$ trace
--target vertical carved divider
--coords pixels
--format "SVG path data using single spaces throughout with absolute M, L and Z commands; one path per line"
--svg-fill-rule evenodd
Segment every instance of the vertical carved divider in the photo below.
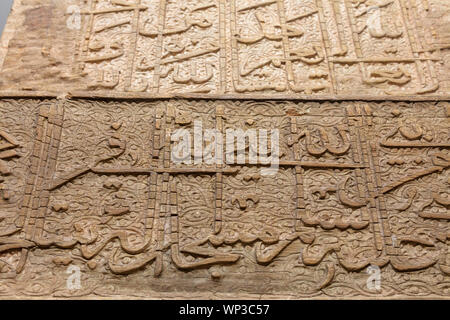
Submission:
M 318 12 L 318 17 L 320 28 L 320 30 L 322 37 L 321 41 L 324 48 L 325 54 L 325 58 L 328 66 L 332 89 L 332 93 L 335 94 L 337 93 L 337 85 L 336 78 L 334 70 L 334 62 L 330 61 L 331 49 L 331 44 L 329 35 L 327 29 L 325 17 L 324 15 L 323 0 L 316 0 L 316 4 Z
M 37 133 L 34 145 L 31 163 L 31 173 L 28 177 L 26 190 L 24 199 L 22 204 L 19 225 L 24 227 L 27 240 L 34 240 L 41 236 L 48 204 L 49 200 L 49 192 L 48 187 L 53 177 L 56 167 L 56 160 L 61 137 L 64 112 L 64 102 L 60 101 L 53 105 L 44 105 L 40 107 L 37 125 Z
M 167 0 L 160 0 L 159 9 L 159 13 L 158 18 L 159 16 L 158 27 L 158 35 L 157 40 L 158 44 L 157 46 L 156 61 L 154 75 L 153 91 L 158 93 L 160 89 L 161 67 L 161 61 L 163 53 L 163 43 L 164 39 L 163 35 L 164 31 L 166 15 L 166 10 Z
M 216 169 L 218 170 L 216 174 L 215 191 L 215 206 L 214 229 L 214 234 L 219 234 L 222 229 L 222 219 L 223 197 L 223 175 L 220 171 L 224 166 L 223 162 L 226 160 L 223 157 L 223 153 L 219 156 L 223 158 L 222 160 L 222 164 L 216 164 Z M 223 106 L 216 106 L 216 128 L 219 133 L 223 134 L 223 122 L 224 110 Z
M 38 116 L 36 134 L 31 161 L 30 173 L 27 179 L 26 184 L 25 193 L 19 214 L 19 218 L 16 222 L 17 226 L 23 228 L 26 240 L 35 241 L 42 238 L 43 229 L 48 208 L 50 191 L 49 186 L 54 177 L 56 166 L 56 162 L 61 138 L 64 115 L 64 101 L 58 101 L 52 105 L 45 104 L 40 107 Z M 22 258 L 16 272 L 20 272 L 24 266 L 27 254 L 27 249 L 22 249 Z
M 163 194 L 162 190 L 163 178 L 162 174 L 152 173 L 152 183 L 154 183 L 155 188 L 156 192 L 155 197 L 155 210 L 154 216 L 156 220 L 155 225 L 156 229 L 154 231 L 156 235 L 155 243 L 157 251 L 161 252 L 163 247 L 164 233 L 164 219 L 165 213 L 161 209 L 161 204 L 163 204 Z M 153 143 L 153 168 L 158 168 L 163 160 L 165 155 L 161 152 L 162 147 L 161 142 L 165 135 L 165 126 L 164 115 L 162 111 L 158 109 L 156 112 L 155 127 L 155 131 Z
M 303 216 L 306 214 L 306 206 L 304 196 L 304 184 L 303 179 L 304 169 L 300 166 L 296 166 L 292 169 L 295 177 L 296 189 L 296 203 L 294 227 L 294 232 L 299 232 L 303 224 L 301 218 Z M 293 144 L 294 160 L 296 161 L 301 161 L 300 147 L 298 143 Z M 291 133 L 294 135 L 298 133 L 297 121 L 297 117 L 291 117 Z
M 226 10 L 226 0 L 219 0 L 219 14 L 220 42 L 220 87 L 219 91 L 223 94 L 227 91 L 227 65 L 226 32 L 226 18 L 225 14 Z
M 357 168 L 355 171 L 358 192 L 361 199 L 365 199 L 368 198 L 368 193 L 374 197 L 373 190 L 368 190 L 367 183 L 371 176 L 370 169 L 367 169 L 369 159 L 367 159 L 366 154 L 363 153 L 365 137 L 366 133 L 362 125 L 362 120 L 359 107 L 348 106 L 346 109 L 347 124 L 350 132 L 350 140 L 352 145 L 354 146 L 353 151 L 353 159 L 354 163 L 363 165 L 366 169 Z M 370 221 L 371 228 L 374 239 L 374 245 L 377 251 L 381 254 L 382 248 L 382 241 L 378 226 L 379 221 L 376 207 L 375 207 L 373 198 L 371 199 L 369 205 L 361 208 L 363 213 L 362 218 L 363 221 Z
M 357 182 L 360 198 L 369 198 L 369 206 L 363 208 L 363 220 L 367 221 L 368 212 L 374 239 L 374 245 L 379 254 L 390 254 L 392 243 L 384 197 L 377 192 L 381 183 L 379 175 L 380 173 L 378 160 L 376 156 L 376 145 L 373 143 L 370 135 L 373 131 L 369 129 L 373 126 L 373 117 L 371 109 L 368 105 L 359 105 L 357 106 L 348 106 L 346 110 L 351 139 L 353 145 L 358 146 L 358 150 L 354 150 L 353 155 L 355 163 L 361 163 L 365 168 L 364 170 L 360 169 L 356 169 Z
M 171 198 L 172 192 L 176 192 L 176 181 L 175 177 L 171 175 L 166 171 L 163 175 L 163 197 L 165 198 L 163 210 L 165 211 L 164 222 L 164 239 L 163 243 L 164 247 L 166 247 L 171 244 L 171 233 L 172 227 L 171 223 L 172 219 L 172 205 L 175 206 Z M 166 125 L 166 129 L 164 135 L 164 157 L 163 161 L 165 170 L 171 168 L 171 131 L 175 124 L 175 108 L 169 104 L 166 108 L 165 119 Z

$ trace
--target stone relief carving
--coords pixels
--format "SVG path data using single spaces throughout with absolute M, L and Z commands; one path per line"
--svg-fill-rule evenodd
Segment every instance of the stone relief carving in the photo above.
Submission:
M 31 100 L 4 100 L 0 102 L 0 155 L 1 163 L 0 213 L 0 276 L 6 280 L 0 286 L 1 296 L 153 296 L 203 297 L 213 291 L 215 297 L 226 297 L 239 289 L 243 296 L 264 295 L 268 297 L 359 296 L 403 297 L 410 296 L 449 297 L 449 213 L 449 104 L 445 102 L 319 102 L 167 99 L 137 102 L 69 99 Z M 278 129 L 280 133 L 280 159 L 278 172 L 270 177 L 260 173 L 261 164 L 179 164 L 170 161 L 174 144 L 169 135 L 181 127 L 193 133 L 195 121 L 202 121 L 204 129 Z M 82 288 L 75 290 L 66 288 L 66 268 L 76 264 L 82 271 Z M 366 287 L 367 269 L 378 266 L 384 276 L 380 290 L 371 291 Z M 201 285 L 193 284 L 192 278 L 202 279 Z
M 48 15 L 51 20 L 46 31 L 31 31 L 37 37 L 48 38 L 40 56 L 32 53 L 25 57 L 21 50 L 14 51 L 14 40 L 10 45 L 10 60 L 6 59 L 4 67 L 5 81 L 1 88 L 5 90 L 19 90 L 97 93 L 114 92 L 120 95 L 140 94 L 145 96 L 190 95 L 237 95 L 242 97 L 255 95 L 320 96 L 373 95 L 379 96 L 448 95 L 449 47 L 447 30 L 437 30 L 450 9 L 449 4 L 444 1 L 430 0 L 345 0 L 232 0 L 193 1 L 143 0 L 90 0 L 86 1 L 66 1 L 46 7 L 36 5 L 40 15 Z M 16 79 L 11 75 L 22 55 L 24 60 L 33 60 L 33 68 L 38 67 L 46 80 Z M 75 4 L 79 11 L 79 26 L 70 30 L 65 27 L 68 18 L 67 7 Z M 22 43 L 30 31 L 27 23 L 32 23 L 32 12 L 23 10 L 27 19 L 23 25 L 24 31 L 18 27 L 18 41 Z
M 0 297 L 46 297 L 237 298 L 302 298 L 369 297 L 386 298 L 413 297 L 446 298 L 450 297 L 449 148 L 450 33 L 447 22 L 450 12 L 450 3 L 439 0 L 70 0 L 60 1 L 16 0 L 7 30 L 8 47 L 0 50 L 0 131 Z M 199 145 L 224 160 L 229 151 L 214 147 L 220 136 L 241 130 L 258 132 L 258 148 L 236 141 L 236 162 L 215 162 L 196 152 Z M 178 150 L 172 135 L 178 131 L 191 142 L 185 149 Z M 173 161 L 174 150 L 195 152 L 191 160 Z M 277 169 L 268 176 L 269 165 L 263 154 L 277 157 Z M 74 287 L 67 285 L 73 270 L 81 277 Z M 368 285 L 377 273 L 382 278 Z

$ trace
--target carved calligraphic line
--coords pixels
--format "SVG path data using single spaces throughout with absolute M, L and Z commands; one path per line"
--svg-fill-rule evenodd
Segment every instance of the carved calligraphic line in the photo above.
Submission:
M 435 61 L 441 61 L 441 59 L 439 58 L 432 58 L 434 57 L 427 58 L 423 57 L 419 58 L 420 57 L 416 58 L 330 58 L 330 62 L 331 61 L 335 63 L 345 63 L 343 64 L 360 63 L 362 62 L 367 63 L 400 63 L 412 63 L 418 61 L 424 61 L 428 60 Z
M 293 167 L 316 168 L 325 168 L 348 169 L 357 169 L 366 168 L 366 166 L 358 164 L 339 163 L 333 162 L 324 162 L 306 161 L 284 160 L 279 161 L 279 166 L 284 167 Z M 234 165 L 248 165 L 269 166 L 272 164 L 262 163 L 250 163 L 248 160 L 244 163 L 240 164 L 231 164 Z
M 206 10 L 210 8 L 216 7 L 218 6 L 214 3 L 210 3 L 212 4 L 208 4 L 194 8 L 192 11 L 193 12 L 204 10 Z
M 248 10 L 254 9 L 259 7 L 268 6 L 266 5 L 271 5 L 277 2 L 276 0 L 271 0 L 263 2 L 260 3 L 247 6 L 237 10 L 239 11 L 237 12 L 242 12 Z
M 430 58 L 430 52 L 426 49 L 424 45 L 431 47 L 430 37 L 427 37 L 423 34 L 420 33 L 424 31 L 424 26 L 420 20 L 415 1 L 411 5 L 408 0 L 408 2 L 402 4 L 405 5 L 406 13 L 411 10 L 412 14 L 411 17 L 413 22 L 414 30 L 410 30 L 417 40 L 416 43 L 417 43 L 416 47 L 415 56 L 419 56 L 419 52 L 423 52 L 424 50 L 425 57 Z M 429 93 L 434 92 L 439 89 L 439 81 L 434 66 L 431 62 L 431 60 L 426 60 L 426 65 L 428 69 L 428 73 L 433 83 L 431 85 L 427 85 L 426 76 L 421 74 L 425 72 L 425 68 L 418 63 L 417 64 L 419 72 L 419 76 L 423 87 L 412 94 L 425 94 Z
M 343 39 L 344 35 L 344 31 L 343 26 L 341 21 L 342 19 L 339 4 L 335 1 L 331 1 L 330 8 L 332 12 L 332 20 L 336 27 L 337 31 L 337 42 L 338 50 L 332 49 L 332 55 L 335 56 L 342 56 L 346 55 L 348 51 L 348 46 L 344 43 Z
M 225 169 L 207 168 L 197 168 L 193 167 L 183 168 L 127 168 L 92 168 L 91 171 L 95 173 L 102 174 L 150 174 L 154 172 L 158 173 L 181 174 L 189 174 L 193 173 L 206 174 L 215 174 L 219 172 L 225 174 L 233 174 L 237 172 L 237 169 L 231 169 L 223 168 Z
M 444 170 L 444 166 L 433 166 L 433 167 L 423 170 L 420 171 L 414 174 L 408 176 L 404 178 L 398 180 L 384 187 L 380 190 L 380 194 L 384 194 L 407 182 L 412 181 L 420 177 L 425 176 L 431 174 L 435 172 L 439 172 Z
M 85 14 L 89 15 L 94 14 L 92 15 L 102 14 L 113 13 L 137 10 L 146 10 L 149 8 L 145 6 L 134 6 L 132 7 L 117 8 L 103 9 L 88 11 L 82 11 L 81 14 Z
M 17 156 L 17 152 L 14 150 L 8 150 L 4 151 L 1 151 L 0 154 L 0 159 L 5 159 L 12 158 L 16 156 Z
M 219 0 L 219 32 L 220 52 L 219 56 L 220 56 L 219 60 L 220 66 L 220 80 L 219 89 L 222 94 L 226 92 L 228 83 L 227 78 L 227 38 L 226 33 L 227 35 L 226 28 L 227 21 L 226 14 L 226 0 Z
M 424 148 L 435 147 L 446 148 L 450 148 L 450 143 L 436 143 L 416 142 L 389 142 L 384 140 L 380 142 L 380 145 L 384 147 L 397 148 Z
M 318 9 L 318 20 L 321 37 L 321 44 L 324 49 L 325 53 L 325 61 L 328 67 L 328 71 L 330 79 L 331 89 L 331 93 L 337 93 L 337 84 L 333 62 L 329 58 L 331 54 L 330 38 L 325 20 L 325 16 L 324 12 L 323 3 L 321 0 L 315 0 L 316 6 Z
M 0 137 L 3 137 L 4 139 L 7 143 L 4 143 L 0 144 L 0 150 L 3 150 L 19 146 L 19 144 L 16 139 L 6 132 L 7 131 L 0 130 Z
M 337 168 L 348 169 L 365 168 L 365 166 L 364 165 L 356 164 L 338 163 L 332 162 L 324 162 L 304 161 L 280 161 L 279 164 L 281 166 L 300 166 L 306 168 Z
M 121 20 L 117 22 L 104 26 L 98 28 L 93 32 L 98 33 L 99 33 L 108 29 L 110 29 L 127 24 L 131 22 L 129 18 L 126 19 L 122 20 Z
M 219 52 L 220 48 L 221 47 L 214 47 L 210 49 L 208 49 L 200 50 L 196 52 L 186 54 L 173 58 L 161 60 L 160 65 L 166 65 L 172 63 L 179 62 L 190 59 L 191 58 L 197 57 L 211 53 Z M 141 71 L 146 71 L 155 69 L 155 65 L 148 65 L 150 66 L 144 66 L 139 67 L 137 68 Z
M 292 22 L 296 20 L 305 18 L 315 14 L 318 13 L 318 10 L 313 10 L 313 11 L 306 13 L 295 16 L 291 18 L 287 18 L 286 22 Z
M 161 61 L 161 64 L 167 64 L 175 62 L 177 62 L 204 55 L 209 53 L 213 53 L 219 51 L 220 49 L 220 47 L 219 46 L 215 46 L 209 49 L 200 50 L 196 52 L 186 54 L 178 56 L 178 57 L 170 59 L 166 59 Z
M 74 171 L 69 174 L 64 176 L 65 177 L 60 178 L 53 182 L 51 186 L 49 188 L 50 191 L 52 191 L 60 187 L 66 183 L 90 171 L 90 169 L 86 168 L 87 169 L 82 169 Z
M 420 211 L 419 216 L 423 218 L 436 219 L 441 219 L 450 220 L 450 214 L 446 213 L 428 212 L 421 212 Z
M 89 58 L 85 58 L 79 60 L 82 62 L 89 62 L 91 63 L 105 61 L 113 60 L 120 57 L 124 55 L 124 51 L 123 48 L 117 48 L 118 53 L 112 53 L 102 56 L 97 56 Z
M 155 54 L 155 60 L 156 62 L 154 67 L 147 70 L 154 69 L 153 82 L 153 91 L 157 93 L 160 89 L 161 71 L 161 60 L 163 56 L 164 35 L 163 35 L 165 26 L 166 14 L 167 0 L 159 0 L 158 17 L 158 21 L 157 25 L 158 33 L 156 49 Z
M 176 174 L 215 174 L 219 173 L 226 174 L 233 174 L 237 173 L 238 169 L 236 168 L 225 168 L 221 169 L 211 168 L 197 168 L 193 167 L 181 168 L 131 168 L 127 167 L 111 168 L 102 168 L 97 167 L 93 168 L 86 168 L 77 170 L 67 175 L 57 179 L 49 186 L 49 190 L 52 191 L 62 186 L 76 178 L 80 176 L 90 172 L 98 174 L 125 175 L 149 175 L 153 173 L 166 173 L 175 175 Z

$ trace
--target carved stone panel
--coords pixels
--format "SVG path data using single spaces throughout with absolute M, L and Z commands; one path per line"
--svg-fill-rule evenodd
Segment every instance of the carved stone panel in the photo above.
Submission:
M 16 0 L 1 40 L 0 53 L 0 298 L 135 298 L 202 299 L 407 298 L 450 298 L 450 131 L 450 1 L 441 0 Z
M 448 96 L 450 85 L 450 32 L 449 28 L 450 2 L 441 0 L 206 0 L 199 1 L 135 0 L 67 0 L 61 1 L 17 0 L 3 42 L 8 42 L 8 49 L 0 52 L 1 90 L 25 92 L 34 91 L 86 95 L 141 96 L 145 97 L 191 95 L 253 97 L 258 96 L 279 97 L 414 96 Z
M 177 99 L 144 100 L 22 99 L 1 99 L 0 104 L 0 265 L 0 297 L 47 297 L 235 298 L 388 297 L 450 297 L 449 213 L 449 126 L 450 106 L 449 102 L 371 102 L 367 101 L 325 102 Z M 177 143 L 173 138 L 174 133 L 183 132 L 193 139 L 191 146 L 195 151 L 198 136 L 204 136 L 212 129 L 226 136 L 231 129 L 259 133 L 260 143 L 262 130 L 279 133 L 279 160 L 277 169 L 267 175 L 268 163 L 250 161 L 251 148 L 244 143 L 244 161 L 216 163 L 194 155 L 181 162 L 173 161 Z M 68 279 L 74 269 L 80 273 L 78 286 L 68 286 Z M 379 288 L 368 285 L 376 271 L 381 275 Z M 205 149 L 212 140 L 204 139 L 200 141 Z M 272 154 L 275 147 L 266 135 Z

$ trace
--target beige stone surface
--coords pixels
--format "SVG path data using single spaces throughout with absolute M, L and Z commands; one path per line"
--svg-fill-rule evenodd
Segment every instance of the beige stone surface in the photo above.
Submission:
M 169 95 L 236 95 L 240 97 L 263 96 L 270 98 L 276 96 L 306 97 L 311 96 L 405 96 L 411 95 L 448 96 L 450 84 L 450 0 L 260 0 L 169 1 L 155 0 L 103 0 L 83 1 L 17 0 L 4 37 L 10 39 L 1 74 L 0 90 L 37 91 L 121 95 L 125 93 L 150 97 Z
M 426 0 L 229 0 L 188 1 L 150 0 L 95 0 L 83 1 L 17 0 L 2 38 L 0 82 L 0 298 L 245 299 L 359 299 L 450 298 L 450 153 L 449 116 L 450 1 Z M 225 138 L 228 131 L 259 132 L 259 145 L 265 141 L 272 155 L 277 153 L 271 138 L 279 132 L 278 170 L 268 175 L 260 156 L 265 152 L 251 145 L 235 146 L 245 154 L 244 162 L 208 163 L 192 157 L 180 164 L 172 158 L 178 144 L 172 136 L 179 131 L 194 139 L 189 151 L 197 150 L 195 139 L 213 129 Z M 266 140 L 261 138 L 262 129 L 270 133 Z M 256 152 L 259 160 L 252 162 L 250 156 Z M 226 158 L 225 149 L 214 152 Z M 213 141 L 204 140 L 205 149 Z

